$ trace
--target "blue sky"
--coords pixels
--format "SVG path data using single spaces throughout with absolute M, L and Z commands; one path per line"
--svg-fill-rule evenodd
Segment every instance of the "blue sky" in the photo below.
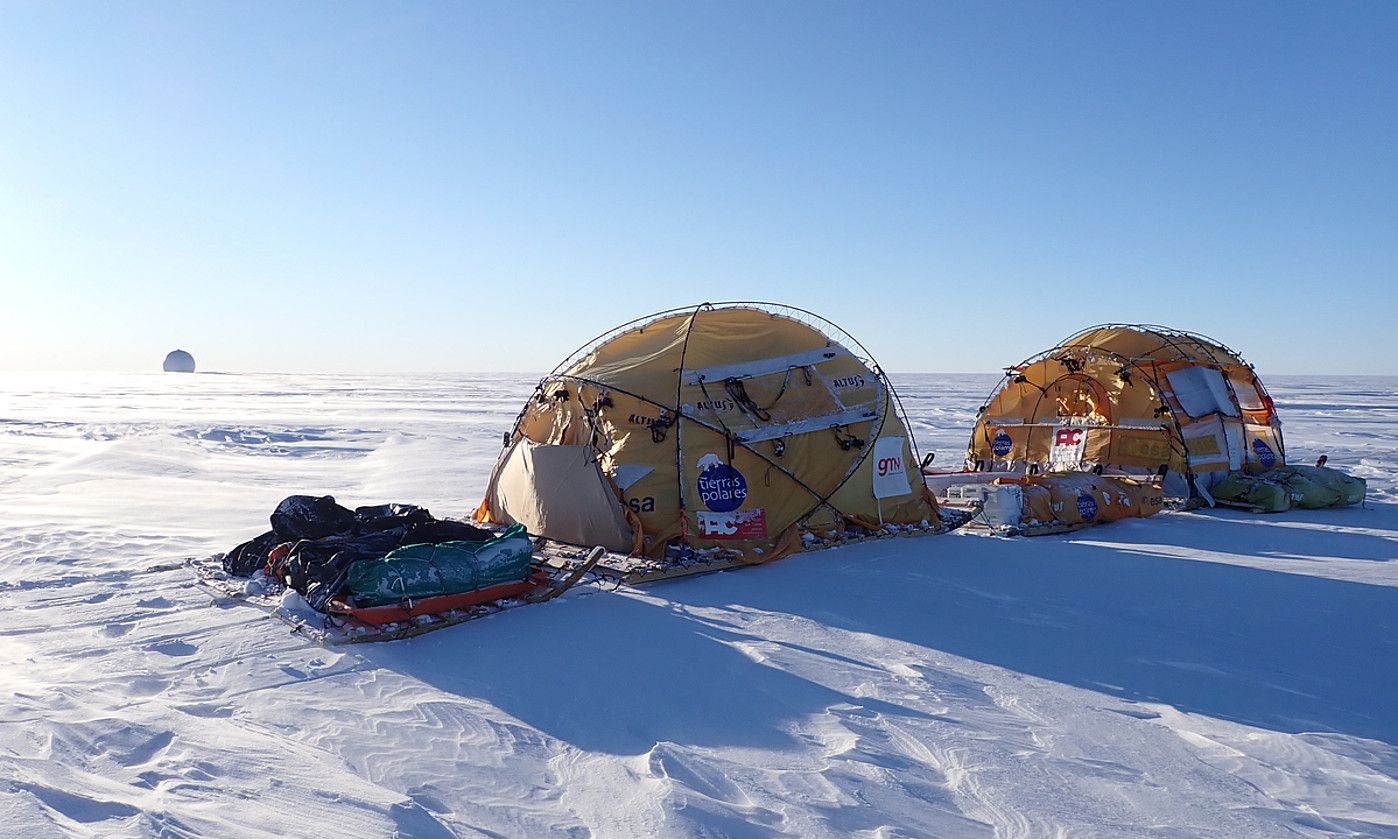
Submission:
M 155 369 L 169 348 L 188 348 L 205 369 L 303 371 L 545 370 L 595 333 L 650 311 L 708 300 L 757 299 L 799 304 L 842 324 L 893 371 L 995 371 L 1098 321 L 1150 321 L 1208 333 L 1241 351 L 1263 371 L 1398 374 L 1398 47 L 1398 4 L 1386 3 L 230 3 L 7 3 L 0 40 L 0 369 Z

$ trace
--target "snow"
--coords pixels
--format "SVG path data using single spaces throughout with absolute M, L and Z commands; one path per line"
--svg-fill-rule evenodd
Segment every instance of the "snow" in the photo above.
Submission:
M 398 501 L 424 504 L 440 515 L 464 515 L 476 502 L 504 432 L 533 384 L 520 376 L 150 375 L 0 375 L 0 662 L 0 827 L 4 835 L 83 836 L 544 836 L 1398 836 L 1398 378 L 1270 378 L 1294 461 L 1319 456 L 1370 481 L 1367 507 L 1258 516 L 1232 511 L 1178 512 L 1031 541 L 964 533 L 866 543 L 637 590 L 578 589 L 559 599 L 401 642 L 324 650 L 247 605 L 211 605 L 177 561 L 221 550 L 264 529 L 274 505 L 289 493 L 330 493 L 349 505 Z M 897 376 L 919 445 L 945 469 L 958 462 L 974 414 L 995 376 Z

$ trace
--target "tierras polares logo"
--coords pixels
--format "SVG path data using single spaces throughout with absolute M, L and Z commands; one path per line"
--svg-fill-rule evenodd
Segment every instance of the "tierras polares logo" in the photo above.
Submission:
M 1263 440 L 1259 438 L 1253 438 L 1252 445 L 1255 453 L 1261 466 L 1265 469 L 1271 469 L 1276 463 L 1276 458 L 1275 454 L 1269 445 Z
M 1085 521 L 1089 521 L 1095 518 L 1098 512 L 1098 506 L 1095 499 L 1089 493 L 1080 493 L 1077 499 L 1077 508 L 1081 518 Z
M 698 477 L 697 485 L 701 502 L 709 509 L 718 512 L 730 512 L 740 507 L 746 498 L 748 490 L 745 478 L 737 469 L 725 463 L 715 453 L 709 453 L 700 458 L 697 465 L 701 471 Z

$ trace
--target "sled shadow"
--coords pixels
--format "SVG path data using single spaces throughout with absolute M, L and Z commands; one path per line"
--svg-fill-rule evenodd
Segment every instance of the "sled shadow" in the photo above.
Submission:
M 751 572 L 740 584 L 735 575 L 722 586 L 673 587 L 673 597 L 689 605 L 719 607 L 728 605 L 803 616 L 831 626 L 888 637 L 1063 683 L 1138 701 L 1163 703 L 1188 711 L 1285 732 L 1329 731 L 1398 744 L 1398 588 L 1250 568 L 1209 561 L 1158 556 L 1057 537 L 1008 539 L 955 535 L 857 546 L 797 558 Z
M 845 702 L 893 716 L 927 718 L 926 713 L 866 697 L 854 698 L 747 657 L 733 644 L 753 638 L 699 621 L 656 601 L 600 591 L 591 596 L 573 596 L 507 613 L 392 645 L 372 645 L 359 651 L 372 664 L 405 673 L 453 694 L 486 701 L 542 732 L 585 750 L 615 754 L 641 754 L 663 741 L 695 745 L 730 745 L 782 749 L 797 745 L 782 724 Z

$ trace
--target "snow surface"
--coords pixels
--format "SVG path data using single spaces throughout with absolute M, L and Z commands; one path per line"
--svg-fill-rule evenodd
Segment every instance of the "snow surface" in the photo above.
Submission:
M 519 376 L 0 375 L 0 834 L 8 836 L 1037 836 L 1398 836 L 1398 378 L 1271 378 L 1293 460 L 1311 463 L 1319 452 L 1371 483 L 1367 507 L 1260 517 L 1231 511 L 1175 513 L 1052 537 L 1005 539 L 967 533 L 862 544 L 640 590 L 579 589 L 560 599 L 403 642 L 324 650 L 247 605 L 212 605 L 182 569 L 146 570 L 224 549 L 265 529 L 272 507 L 288 493 L 330 493 L 349 505 L 395 501 L 424 504 L 440 515 L 463 515 L 477 501 L 501 437 L 533 383 Z M 958 462 L 973 415 L 995 377 L 903 375 L 896 378 L 922 447 L 939 451 L 939 465 Z

